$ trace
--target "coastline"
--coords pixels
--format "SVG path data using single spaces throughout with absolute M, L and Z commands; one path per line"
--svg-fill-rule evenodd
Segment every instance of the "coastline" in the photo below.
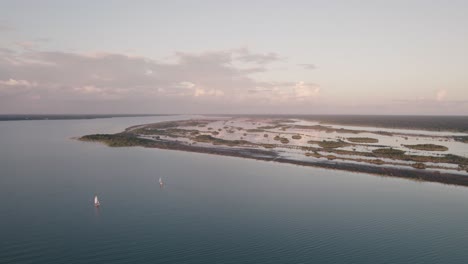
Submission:
M 210 147 L 203 147 L 183 144 L 175 141 L 162 140 L 154 141 L 149 145 L 133 145 L 148 148 L 152 148 L 181 151 L 206 154 L 245 158 L 263 161 L 284 163 L 310 167 L 330 169 L 369 174 L 387 177 L 393 177 L 419 181 L 433 182 L 451 185 L 464 186 L 468 186 L 468 177 L 459 174 L 406 168 L 401 168 L 382 166 L 374 166 L 363 164 L 355 164 L 338 162 L 322 161 L 307 161 L 290 159 L 281 157 L 274 151 L 254 149 L 244 148 Z M 93 140 L 87 140 L 79 137 L 79 141 L 96 142 Z M 109 145 L 101 140 L 100 142 Z

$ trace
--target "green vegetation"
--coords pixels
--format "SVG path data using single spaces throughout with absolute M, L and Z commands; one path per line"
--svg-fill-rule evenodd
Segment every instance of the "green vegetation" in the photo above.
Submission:
M 316 158 L 320 158 L 323 156 L 319 154 L 319 153 L 315 151 L 313 152 L 308 152 L 304 154 L 307 156 L 311 156 Z
M 446 147 L 441 145 L 429 144 L 418 144 L 414 145 L 403 145 L 406 147 L 411 149 L 429 151 L 446 151 L 449 149 Z
M 313 153 L 309 152 L 305 153 L 306 156 L 311 157 L 320 158 L 324 157 L 330 160 L 338 159 L 352 161 L 363 162 L 371 164 L 380 165 L 385 164 L 385 162 L 379 159 L 370 160 L 368 159 L 354 158 L 338 157 L 334 155 L 322 155 L 315 151 Z
M 379 148 L 381 149 L 376 149 L 372 151 L 372 153 L 385 156 L 390 156 L 394 157 L 395 156 L 400 156 L 404 155 L 405 151 L 397 149 L 389 148 Z
M 457 168 L 458 171 L 465 170 L 467 173 L 468 171 L 468 165 L 464 165 L 460 164 L 458 166 L 458 170 Z
M 264 132 L 264 130 L 262 129 L 257 129 L 259 128 L 255 129 L 248 129 L 245 131 L 252 133 L 260 132 Z
M 213 137 L 210 135 L 199 135 L 191 139 L 197 142 L 211 143 L 214 145 L 220 145 L 233 146 L 248 145 L 252 145 L 252 143 L 248 141 L 242 140 L 226 140 L 218 138 Z
M 374 159 L 376 160 L 372 160 L 368 161 L 369 163 L 377 165 L 381 165 L 385 163 L 385 162 L 379 159 Z
M 443 157 L 440 159 L 444 161 L 441 161 L 441 162 L 457 164 L 468 165 L 468 158 L 451 154 L 447 154 Z
M 426 169 L 426 165 L 423 163 L 415 163 L 411 165 L 413 168 L 420 169 Z
M 290 143 L 289 142 L 289 140 L 287 138 L 283 137 L 281 137 L 277 135 L 277 136 L 274 137 L 274 140 L 279 141 L 284 144 Z
M 156 135 L 174 137 L 172 138 L 181 137 L 185 137 L 189 135 L 194 135 L 199 133 L 199 131 L 197 130 L 192 130 L 176 128 L 158 129 L 151 127 L 152 128 L 143 127 L 145 128 L 141 128 L 134 130 L 126 132 L 126 134 L 139 135 Z
M 139 138 L 133 135 L 129 134 L 125 134 L 119 133 L 121 134 L 96 134 L 83 136 L 78 140 L 96 142 L 101 142 L 111 147 L 121 147 L 142 146 L 152 146 L 154 143 L 154 141 L 149 139 Z
M 468 143 L 468 136 L 457 136 L 453 138 L 455 139 L 453 140 L 465 143 Z
M 405 154 L 401 155 L 396 155 L 392 156 L 386 155 L 376 155 L 378 156 L 407 161 L 421 162 L 442 163 L 458 164 L 463 164 L 468 165 L 468 158 L 463 157 L 455 155 L 449 154 L 442 156 L 430 156 L 412 155 L 408 155 Z
M 281 127 L 283 125 L 276 125 L 274 126 L 263 126 L 256 128 L 259 129 L 264 130 L 269 129 L 273 129 Z
M 293 134 L 292 139 L 294 139 L 298 140 L 302 138 L 301 135 L 296 134 L 298 135 L 294 135 Z
M 128 128 L 124 132 L 116 134 L 99 134 L 83 136 L 80 140 L 101 142 L 113 147 L 126 147 L 135 146 L 169 148 L 178 148 L 186 142 L 179 143 L 175 140 L 164 140 L 168 138 L 182 138 L 191 140 L 188 145 L 196 144 L 200 142 L 233 147 L 261 148 L 270 149 L 276 148 L 289 149 L 301 149 L 306 156 L 331 160 L 349 160 L 377 165 L 390 164 L 405 166 L 411 166 L 418 169 L 435 168 L 440 165 L 442 169 L 444 164 L 436 165 L 427 163 L 441 163 L 458 164 L 458 170 L 468 170 L 468 158 L 451 154 L 443 155 L 437 154 L 433 156 L 408 154 L 403 150 L 386 147 L 371 150 L 348 150 L 339 148 L 350 146 L 356 146 L 360 143 L 378 143 L 378 139 L 369 137 L 352 137 L 346 138 L 339 135 L 330 135 L 337 140 L 308 141 L 309 144 L 317 144 L 304 146 L 288 145 L 291 139 L 298 140 L 305 137 L 301 132 L 293 130 L 291 134 L 279 133 L 273 138 L 279 144 L 267 144 L 259 142 L 251 142 L 244 140 L 242 136 L 239 140 L 229 140 L 217 137 L 223 129 L 214 129 L 210 127 L 212 120 L 189 120 L 185 121 L 172 121 L 153 124 L 135 126 Z M 226 133 L 235 133 L 236 130 L 241 131 L 240 134 L 246 136 L 248 132 L 254 133 L 267 139 L 270 135 L 263 129 L 279 128 L 315 129 L 330 133 L 334 132 L 338 133 L 343 132 L 356 134 L 364 131 L 357 130 L 337 129 L 320 125 L 314 126 L 301 126 L 292 124 L 288 125 L 272 122 L 274 126 L 260 127 L 246 130 L 240 127 L 224 126 Z M 448 151 L 446 146 L 431 144 L 403 145 L 411 149 L 430 151 Z M 453 137 L 444 137 L 442 138 L 468 143 L 468 136 Z M 195 130 L 200 126 L 207 127 L 202 130 Z M 386 132 L 375 132 L 380 135 Z M 392 162 L 386 159 L 398 160 Z M 140 138 L 143 134 L 147 138 Z M 404 163 L 397 161 L 406 161 Z
M 201 142 L 210 143 L 215 140 L 217 139 L 215 138 L 210 135 L 199 135 L 195 137 L 192 139 L 198 142 Z
M 393 136 L 393 133 L 385 131 L 375 131 L 377 132 L 372 132 L 375 134 L 387 136 Z
M 366 137 L 351 137 L 346 139 L 349 141 L 355 143 L 378 143 L 379 141 L 378 139 Z

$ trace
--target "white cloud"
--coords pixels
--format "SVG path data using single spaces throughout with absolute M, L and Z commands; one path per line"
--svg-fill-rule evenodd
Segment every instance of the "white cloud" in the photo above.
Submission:
M 212 89 L 208 90 L 201 88 L 195 88 L 194 91 L 193 96 L 196 97 L 206 96 L 215 97 L 223 96 L 224 94 L 225 93 L 221 90 L 217 89 Z
M 320 89 L 321 88 L 313 84 L 307 84 L 302 81 L 297 83 L 296 84 L 294 87 L 295 98 L 302 99 L 315 98 L 319 95 Z
M 92 85 L 85 85 L 87 86 L 78 87 L 74 88 L 74 92 L 75 91 L 79 93 L 88 94 L 95 94 L 102 93 L 104 90 L 101 88 L 96 87 Z
M 318 85 L 301 81 L 299 82 L 268 83 L 264 83 L 260 86 L 258 86 L 253 89 L 249 91 L 249 97 L 255 98 L 258 100 L 263 100 L 267 99 L 271 103 L 291 104 L 302 103 L 310 102 L 316 100 L 320 95 L 320 88 Z
M 67 105 L 67 102 L 88 102 L 88 105 L 101 101 L 119 100 L 126 103 L 137 108 L 145 102 L 152 106 L 165 106 L 170 109 L 180 110 L 175 106 L 182 105 L 187 109 L 191 107 L 217 110 L 221 106 L 231 105 L 232 109 L 240 109 L 246 106 L 259 107 L 276 103 L 295 105 L 308 102 L 319 96 L 320 88 L 316 85 L 304 82 L 259 82 L 251 74 L 266 71 L 269 64 L 279 60 L 279 55 L 272 53 L 254 53 L 247 50 L 229 50 L 200 53 L 175 53 L 175 59 L 170 62 L 161 62 L 142 57 L 108 53 L 90 53 L 84 54 L 60 52 L 47 52 L 31 50 L 20 52 L 0 48 L 0 83 L 4 88 L 0 90 L 0 94 L 14 95 L 17 101 L 33 96 L 40 98 L 45 108 L 49 100 Z M 5 87 L 17 87 L 23 88 L 5 90 Z M 114 111 L 114 107 L 109 107 L 109 112 Z M 82 103 L 79 107 L 85 107 L 86 103 Z M 152 112 L 151 108 L 145 111 Z
M 11 79 L 11 78 L 5 81 L 1 80 L 0 81 L 0 85 L 11 86 L 19 86 L 30 87 L 37 86 L 37 83 L 35 82 L 30 82 L 26 80 L 19 80 Z
M 177 87 L 187 89 L 191 89 L 196 86 L 195 85 L 195 84 L 191 82 L 185 81 L 178 83 Z
M 204 89 L 200 88 L 196 88 L 194 94 L 195 98 L 196 97 L 202 96 L 206 94 L 206 91 Z

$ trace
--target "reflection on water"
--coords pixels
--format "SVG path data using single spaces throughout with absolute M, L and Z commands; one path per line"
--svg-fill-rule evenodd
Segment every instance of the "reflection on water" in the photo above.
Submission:
M 100 217 L 100 213 L 101 209 L 100 207 L 96 207 L 95 205 L 95 214 L 96 218 L 99 218 Z

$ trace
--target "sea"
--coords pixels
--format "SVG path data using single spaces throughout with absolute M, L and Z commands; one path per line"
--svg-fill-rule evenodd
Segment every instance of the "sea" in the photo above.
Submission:
M 52 120 L 0 121 L 0 263 L 258 263 L 373 263 L 445 263 L 468 263 L 468 188 L 462 187 L 357 173 L 206 154 L 136 147 L 128 148 L 111 148 L 99 143 L 82 142 L 73 138 L 92 133 L 115 133 L 133 125 L 195 117 L 194 116 L 126 116 L 107 118 Z M 93 200 L 96 194 L 102 205 L 98 208 L 94 207 Z M 165 184 L 161 189 L 158 182 L 161 177 Z

